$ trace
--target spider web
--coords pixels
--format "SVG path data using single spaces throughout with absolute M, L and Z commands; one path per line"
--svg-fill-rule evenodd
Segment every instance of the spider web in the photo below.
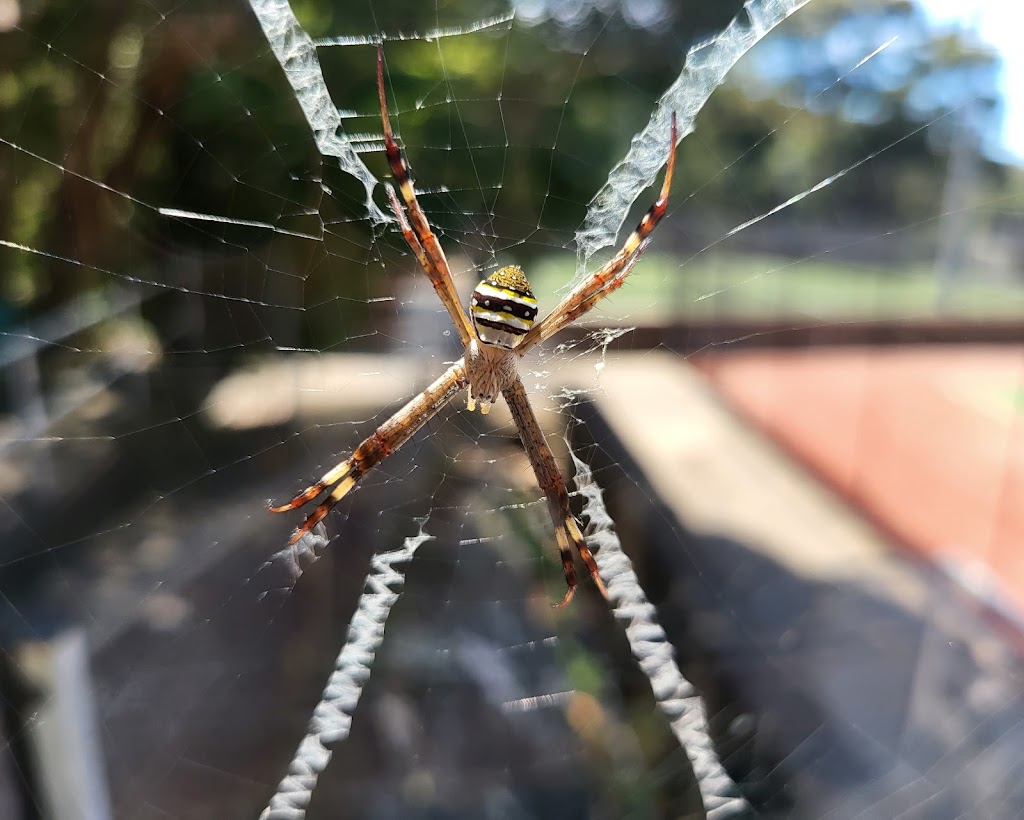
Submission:
M 731 9 L 694 51 L 680 39 L 672 65 L 653 65 L 643 86 L 623 67 L 643 57 L 613 50 L 618 26 L 656 31 L 674 12 L 659 2 L 438 7 L 428 28 L 396 3 L 344 9 L 252 0 L 250 6 L 131 4 L 94 22 L 68 8 L 0 7 L 19 16 L 1 36 L 14 68 L 4 77 L 0 172 L 12 195 L 0 210 L 7 304 L 46 303 L 47 309 L 3 318 L 3 358 L 9 389 L 0 490 L 5 658 L 20 688 L 41 687 L 23 723 L 11 706 L 3 747 L 11 794 L 34 776 L 19 748 L 49 725 L 63 696 L 39 683 L 40 658 L 66 635 L 84 634 L 91 652 L 93 718 L 114 817 L 289 817 L 854 816 L 1015 816 L 1020 737 L 1019 660 L 999 629 L 952 583 L 892 556 L 872 553 L 860 575 L 846 569 L 886 540 L 792 465 L 781 468 L 753 435 L 683 374 L 693 346 L 662 337 L 646 344 L 642 328 L 672 312 L 769 306 L 782 329 L 841 328 L 848 315 L 815 305 L 786 306 L 765 284 L 852 246 L 919 245 L 956 215 L 994 212 L 1002 202 L 940 201 L 928 221 L 819 235 L 817 245 L 751 265 L 739 278 L 720 267 L 820 201 L 821 191 L 870 177 L 875 159 L 900 151 L 916 130 L 863 147 L 855 161 L 819 171 L 790 158 L 785 194 L 768 207 L 729 179 L 749 157 L 784 144 L 838 83 L 908 47 L 883 26 L 804 97 L 724 155 L 701 129 L 699 111 L 723 79 L 759 92 L 741 58 L 788 36 L 784 19 L 805 3 L 751 2 L 731 23 Z M 543 307 L 610 252 L 647 206 L 665 158 L 668 111 L 680 113 L 688 171 L 677 178 L 669 215 L 628 284 L 587 326 L 523 362 L 524 381 L 569 475 L 613 597 L 614 613 L 585 587 L 569 611 L 549 611 L 562 589 L 545 506 L 507 415 L 466 415 L 462 396 L 376 471 L 296 550 L 282 548 L 300 516 L 269 516 L 264 503 L 283 500 L 321 474 L 459 355 L 455 333 L 387 215 L 372 51 L 384 39 L 390 107 L 428 217 L 436 225 L 464 296 L 482 272 L 524 258 Z M 760 480 L 812 532 L 799 566 L 771 550 L 776 525 L 764 508 L 725 522 L 694 485 L 720 482 L 725 492 Z M 686 437 L 713 442 L 660 475 L 630 438 L 648 426 L 647 450 Z M 908 654 L 907 678 L 872 684 L 835 655 L 861 660 Z M 704 463 L 727 422 L 729 442 L 749 439 L 757 458 Z M 880 287 L 867 315 L 917 318 Z M 777 331 L 744 327 L 713 338 L 714 349 Z M 716 223 L 717 190 L 752 205 Z M 602 117 L 612 149 L 586 142 L 593 118 Z M 633 404 L 650 412 L 617 424 L 617 412 Z M 1020 310 L 1020 290 L 1006 287 L 1004 310 Z M 524 99 L 522 74 L 543 71 Z M 536 186 L 538 145 L 548 162 Z

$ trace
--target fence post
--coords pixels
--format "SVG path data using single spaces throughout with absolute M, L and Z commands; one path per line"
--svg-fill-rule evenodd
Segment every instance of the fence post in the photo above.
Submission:
M 24 818 L 44 817 L 65 820 L 108 820 L 112 817 L 90 680 L 88 647 L 84 628 L 72 627 L 56 633 L 51 638 L 22 640 L 8 645 L 0 655 L 0 695 L 6 706 L 6 732 L 20 777 Z

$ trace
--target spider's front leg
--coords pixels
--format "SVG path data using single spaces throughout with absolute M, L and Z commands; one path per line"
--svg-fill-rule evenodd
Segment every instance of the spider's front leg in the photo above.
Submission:
M 523 355 L 532 347 L 546 340 L 593 308 L 595 304 L 622 286 L 647 244 L 649 237 L 666 213 L 674 168 L 678 136 L 677 119 L 674 112 L 671 118 L 670 143 L 664 180 L 659 195 L 618 253 L 601 268 L 587 275 L 583 281 L 569 292 L 548 315 L 532 326 L 515 347 L 519 355 Z
M 472 327 L 461 306 L 446 256 L 425 215 L 418 202 L 412 182 L 410 170 L 394 138 L 387 108 L 384 80 L 384 68 L 383 47 L 379 43 L 377 51 L 377 83 L 386 154 L 393 176 L 408 210 L 408 217 L 404 212 L 393 191 L 388 187 L 389 202 L 397 218 L 404 237 L 449 313 L 463 344 L 468 345 L 474 337 Z
M 539 484 L 547 499 L 568 589 L 562 601 L 555 606 L 560 608 L 568 604 L 575 594 L 577 583 L 573 556 L 569 545 L 575 546 L 586 566 L 596 586 L 607 601 L 609 595 L 600 576 L 596 562 L 579 529 L 569 505 L 568 492 L 563 478 L 530 403 L 521 379 L 517 375 L 513 382 L 502 391 L 515 422 Z
M 305 505 L 333 486 L 329 495 L 305 520 L 295 531 L 288 543 L 293 544 L 320 522 L 328 513 L 356 484 L 365 474 L 404 444 L 452 398 L 466 383 L 466 368 L 461 358 L 418 396 L 409 402 L 392 416 L 354 450 L 351 456 L 333 467 L 318 481 L 283 505 L 268 507 L 273 512 L 286 512 Z

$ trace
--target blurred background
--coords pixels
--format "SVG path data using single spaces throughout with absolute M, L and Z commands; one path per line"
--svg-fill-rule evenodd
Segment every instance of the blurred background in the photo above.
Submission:
M 327 518 L 328 547 L 297 565 L 280 552 L 300 517 L 267 514 L 324 472 L 460 354 L 446 316 L 394 227 L 375 218 L 350 164 L 322 153 L 252 9 L 243 2 L 0 2 L 0 695 L 0 817 L 256 818 L 285 772 L 344 638 L 372 556 L 426 531 L 351 725 L 316 793 L 309 817 L 704 817 L 692 770 L 606 606 L 588 586 L 568 611 L 548 611 L 562 584 L 546 509 L 507 415 L 469 417 L 459 397 Z M 1019 817 L 1024 716 L 1020 647 L 1024 594 L 1024 149 L 1019 58 L 1005 43 L 1020 14 L 1008 4 L 813 0 L 754 46 L 713 93 L 680 146 L 669 212 L 624 288 L 525 365 L 525 381 L 568 474 L 567 444 L 593 467 L 622 540 L 683 668 L 703 692 L 719 756 L 759 817 Z M 463 295 L 486 273 L 513 261 L 525 267 L 544 311 L 579 273 L 575 238 L 592 200 L 698 44 L 723 31 L 742 4 L 704 0 L 563 0 L 325 3 L 292 1 L 291 10 L 313 40 L 344 143 L 378 180 L 387 178 L 375 84 L 375 39 L 384 36 L 390 115 Z M 656 196 L 650 189 L 623 218 L 628 230 Z

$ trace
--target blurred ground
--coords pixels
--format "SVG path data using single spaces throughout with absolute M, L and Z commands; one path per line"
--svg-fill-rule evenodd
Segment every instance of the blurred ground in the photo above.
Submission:
M 252 818 L 272 792 L 302 734 L 339 647 L 371 553 L 395 547 L 427 511 L 434 539 L 417 554 L 347 742 L 339 746 L 310 816 L 483 817 L 486 805 L 517 806 L 523 818 L 584 816 L 597 804 L 614 816 L 642 810 L 649 794 L 685 806 L 685 756 L 673 745 L 645 681 L 633 667 L 621 634 L 588 586 L 568 612 L 554 616 L 546 603 L 562 584 L 543 509 L 533 479 L 499 407 L 488 420 L 461 412 L 462 402 L 381 468 L 327 522 L 334 543 L 295 585 L 267 563 L 295 522 L 265 514 L 263 502 L 301 487 L 412 392 L 436 363 L 387 358 L 296 354 L 223 375 L 201 403 L 204 411 L 159 427 L 92 442 L 122 474 L 105 480 L 81 443 L 50 477 L 32 524 L 51 550 L 31 545 L 2 588 L 9 615 L 37 633 L 58 605 L 90 632 L 98 713 L 116 817 Z M 766 817 L 1013 817 L 1024 798 L 1016 772 L 1024 751 L 1024 667 L 1010 637 L 946 576 L 893 550 L 891 539 L 731 409 L 681 355 L 655 352 L 574 358 L 525 381 L 588 391 L 575 410 L 574 444 L 594 468 L 621 536 L 685 670 L 702 688 L 726 764 Z M 82 539 L 43 529 L 55 500 L 77 492 L 81 511 L 116 485 L 122 493 L 109 521 L 74 520 Z M 579 731 L 560 703 L 526 714 L 505 709 L 510 698 L 594 692 L 597 705 Z M 197 376 L 190 366 L 154 372 L 154 400 L 162 407 Z M 26 482 L 42 448 L 60 448 L 60 440 L 32 442 L 24 454 Z M 499 699 L 479 678 L 484 668 L 510 684 Z M 553 445 L 559 443 L 557 417 L 542 412 Z
M 952 346 L 751 351 L 699 358 L 698 364 L 735 409 L 800 458 L 900 542 L 945 569 L 1001 611 L 1019 620 L 1024 616 L 1024 438 L 1024 346 Z
M 706 658 L 707 668 L 693 673 L 713 715 L 733 729 L 749 718 L 756 727 L 745 740 L 727 732 L 722 750 L 727 764 L 745 760 L 747 794 L 769 797 L 759 806 L 769 816 L 823 818 L 1017 818 L 1024 798 L 1017 773 L 1024 744 L 1023 670 L 1018 632 L 991 618 L 991 610 L 930 563 L 912 559 L 855 507 L 726 405 L 727 399 L 676 356 L 656 352 L 615 357 L 601 373 L 593 407 L 581 432 L 599 445 L 613 516 L 627 546 L 641 542 L 641 580 L 684 656 Z M 915 439 L 925 455 L 963 437 L 993 435 L 992 450 L 1010 449 L 1001 424 L 972 423 L 932 407 L 940 400 L 904 375 L 878 379 L 890 388 L 888 414 L 925 420 L 895 433 L 896 441 Z M 811 415 L 819 430 L 844 431 L 842 416 L 811 400 L 819 394 L 841 402 L 832 382 L 805 374 L 771 384 L 782 429 L 801 429 Z M 1000 385 L 1020 386 L 1019 353 L 988 350 L 949 357 L 957 374 L 982 373 Z M 913 451 L 894 454 L 856 447 L 849 450 L 870 465 L 896 463 L 925 487 L 937 467 Z M 889 355 L 926 378 L 951 350 L 939 349 L 933 354 Z M 777 364 L 786 358 L 766 351 L 749 358 Z M 643 475 L 643 485 L 630 487 L 629 475 Z M 990 366 L 978 369 L 978 352 Z

